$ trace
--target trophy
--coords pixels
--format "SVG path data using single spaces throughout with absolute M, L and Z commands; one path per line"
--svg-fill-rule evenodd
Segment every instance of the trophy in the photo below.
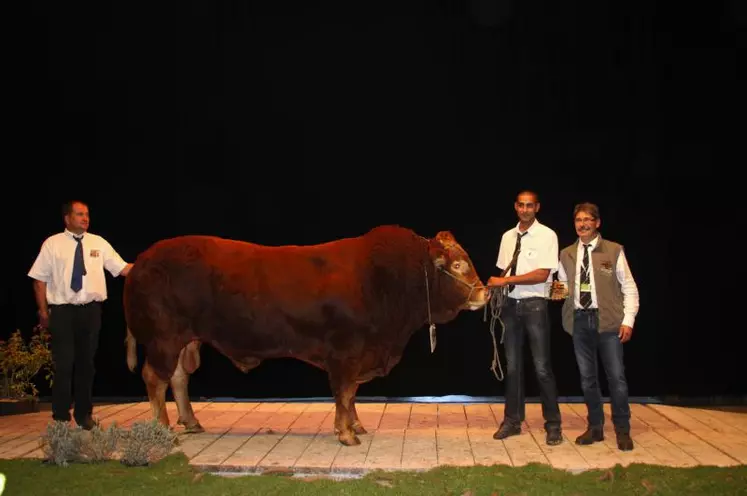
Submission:
M 569 295 L 569 291 L 567 283 L 556 280 L 546 283 L 546 298 L 553 301 L 558 301 L 566 299 Z

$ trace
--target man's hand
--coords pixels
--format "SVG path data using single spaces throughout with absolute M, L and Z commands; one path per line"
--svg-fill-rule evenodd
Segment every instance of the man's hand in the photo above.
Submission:
M 487 285 L 490 286 L 494 286 L 499 287 L 504 286 L 508 284 L 508 280 L 504 277 L 499 277 L 493 276 L 489 278 Z
M 119 276 L 126 277 L 130 271 L 133 265 L 133 263 L 127 263 L 127 264 L 124 268 L 120 273 Z
M 618 336 L 619 336 L 621 343 L 624 343 L 630 340 L 632 336 L 633 329 L 630 327 L 626 325 L 621 325 L 620 328 Z
M 48 329 L 49 321 L 49 316 L 48 311 L 39 311 L 38 314 L 39 322 L 39 327 L 45 330 Z

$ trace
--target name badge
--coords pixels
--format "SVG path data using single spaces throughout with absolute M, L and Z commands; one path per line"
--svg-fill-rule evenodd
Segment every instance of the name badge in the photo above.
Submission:
M 96 249 L 92 249 L 90 252 L 90 257 L 95 258 L 99 257 L 100 251 Z
M 579 288 L 580 290 L 580 292 L 591 292 L 591 285 L 588 283 L 581 283 Z

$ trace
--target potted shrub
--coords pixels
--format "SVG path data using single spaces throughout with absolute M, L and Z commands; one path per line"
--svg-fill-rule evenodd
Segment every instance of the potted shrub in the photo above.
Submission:
M 45 377 L 51 387 L 53 380 L 53 363 L 50 345 L 50 335 L 47 330 L 37 326 L 33 330 L 29 343 L 25 342 L 20 330 L 16 330 L 7 341 L 0 340 L 0 415 L 27 413 L 39 411 L 38 392 L 34 380 L 40 372 L 45 371 Z

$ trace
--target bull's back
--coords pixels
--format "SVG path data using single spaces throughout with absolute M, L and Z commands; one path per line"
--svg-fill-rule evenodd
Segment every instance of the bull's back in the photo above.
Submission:
M 197 313 L 206 312 L 212 303 L 211 274 L 210 257 L 211 247 L 220 239 L 208 236 L 182 236 L 156 242 L 138 256 L 125 282 L 124 293 L 124 305 L 127 324 L 138 341 L 145 342 L 149 341 L 155 332 L 175 332 L 177 327 L 187 328 L 191 327 L 189 320 Z
M 126 281 L 124 295 L 126 319 L 133 334 L 140 342 L 150 340 L 155 333 L 191 332 L 194 338 L 206 340 L 228 334 L 251 340 L 257 333 L 280 336 L 288 319 L 321 320 L 322 307 L 329 308 L 335 305 L 345 306 L 342 302 L 359 292 L 356 271 L 361 259 L 360 241 L 357 237 L 318 245 L 273 247 L 216 237 L 193 235 L 159 241 L 139 255 Z

